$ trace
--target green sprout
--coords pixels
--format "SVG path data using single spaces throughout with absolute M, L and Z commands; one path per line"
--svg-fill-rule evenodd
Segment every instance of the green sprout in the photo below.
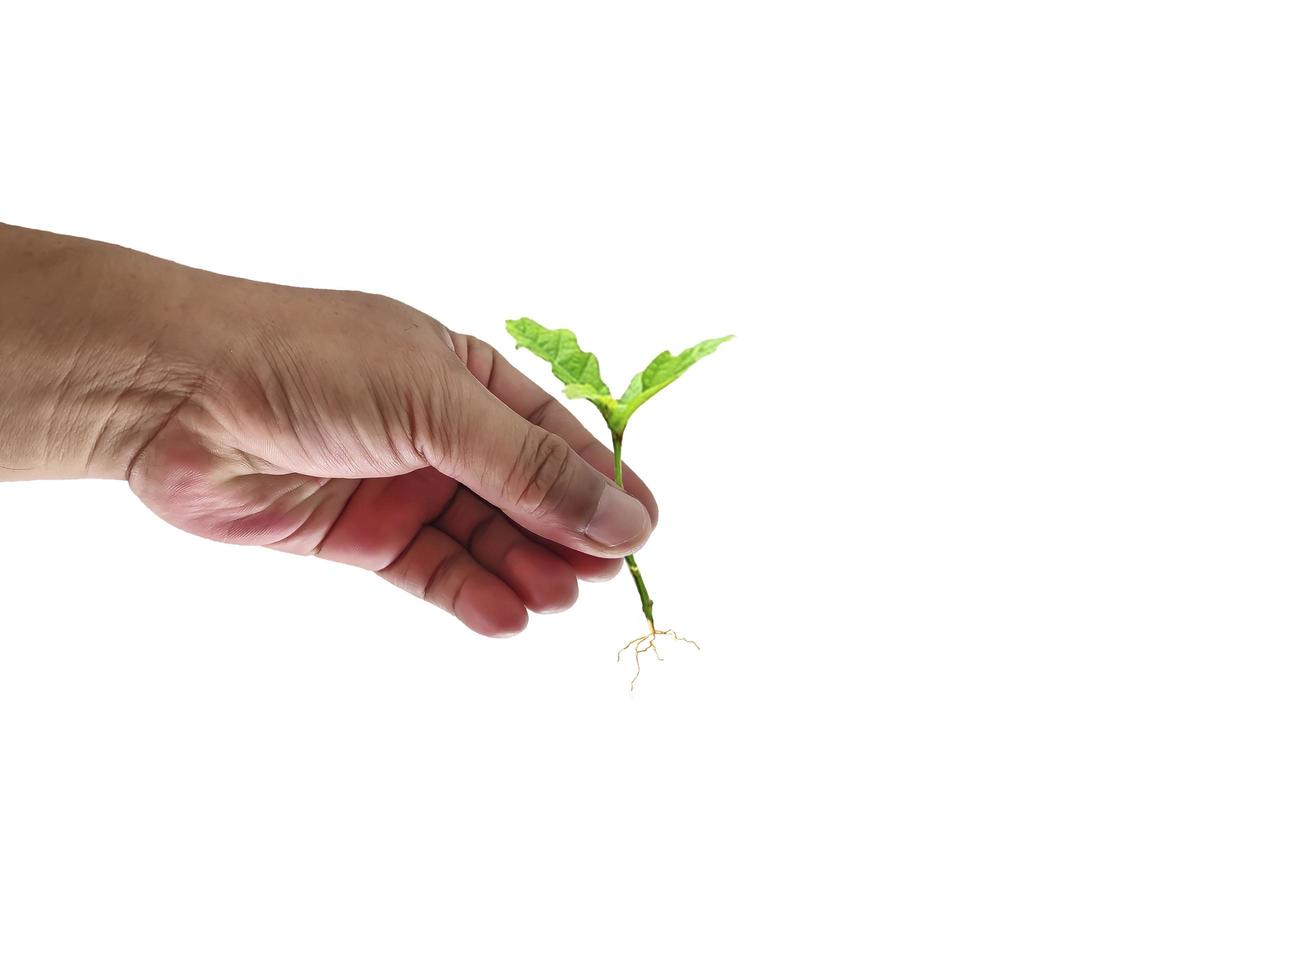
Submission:
M 634 377 L 621 397 L 615 398 L 601 376 L 597 356 L 581 349 L 574 334 L 566 329 L 548 329 L 528 318 L 507 321 L 507 329 L 519 348 L 525 348 L 550 363 L 553 373 L 564 385 L 564 394 L 568 397 L 588 400 L 598 408 L 610 431 L 614 455 L 614 480 L 619 488 L 623 485 L 622 452 L 624 433 L 633 413 L 654 395 L 685 373 L 692 364 L 711 353 L 731 336 L 706 340 L 673 356 L 668 350 L 658 354 L 644 371 Z M 683 640 L 675 631 L 655 628 L 652 600 L 634 556 L 629 554 L 625 560 L 639 594 L 648 632 L 632 640 L 618 652 L 619 662 L 623 651 L 633 647 L 637 671 L 631 687 L 639 676 L 641 653 L 652 651 L 661 660 L 656 645 L 657 636 Z

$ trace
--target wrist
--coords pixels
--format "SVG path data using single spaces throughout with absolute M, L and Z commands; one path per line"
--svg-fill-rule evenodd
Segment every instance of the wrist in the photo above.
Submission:
M 188 269 L 149 256 L 101 243 L 0 225 L 0 479 L 124 478 L 133 458 L 167 419 L 193 394 L 203 376 L 203 357 L 188 349 L 182 313 L 190 290 Z

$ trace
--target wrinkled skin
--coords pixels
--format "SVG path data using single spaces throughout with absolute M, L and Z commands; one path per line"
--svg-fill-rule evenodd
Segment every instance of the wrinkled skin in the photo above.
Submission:
M 271 548 L 356 565 L 454 614 L 471 629 L 489 636 L 511 635 L 527 625 L 527 610 L 552 613 L 574 603 L 580 579 L 609 579 L 651 532 L 658 511 L 648 488 L 628 470 L 623 494 L 611 481 L 612 455 L 572 414 L 482 341 L 457 333 L 398 301 L 370 294 L 294 288 L 216 276 L 110 246 L 77 242 L 74 258 L 43 259 L 42 273 L 21 279 L 39 302 L 43 275 L 65 296 L 39 333 L 10 325 L 12 355 L 39 376 L 47 359 L 70 392 L 52 401 L 73 406 L 40 450 L 24 446 L 19 459 L 45 458 L 31 468 L 37 476 L 119 476 L 158 516 L 186 531 L 216 540 Z M 50 386 L 33 380 L 12 396 L 21 408 L 23 390 L 45 393 Z M 78 316 L 77 290 L 81 289 L 95 315 Z

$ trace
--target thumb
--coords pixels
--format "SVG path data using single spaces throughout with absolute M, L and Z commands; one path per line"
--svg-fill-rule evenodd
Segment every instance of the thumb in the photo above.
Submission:
M 468 374 L 453 384 L 452 401 L 458 408 L 448 416 L 458 422 L 438 428 L 447 444 L 441 447 L 438 469 L 462 483 L 524 528 L 581 552 L 602 557 L 617 557 L 632 553 L 646 541 L 652 529 L 652 520 L 644 505 L 590 465 L 559 435 L 527 420 L 508 407 Z

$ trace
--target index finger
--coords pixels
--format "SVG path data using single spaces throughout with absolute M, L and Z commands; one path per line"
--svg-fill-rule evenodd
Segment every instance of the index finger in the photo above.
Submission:
M 614 455 L 564 405 L 528 378 L 490 344 L 478 338 L 450 331 L 455 350 L 476 379 L 497 398 L 528 421 L 559 435 L 588 463 L 611 481 L 614 473 Z M 623 488 L 637 498 L 648 510 L 652 523 L 656 527 L 659 515 L 656 501 L 648 487 L 623 461 Z

